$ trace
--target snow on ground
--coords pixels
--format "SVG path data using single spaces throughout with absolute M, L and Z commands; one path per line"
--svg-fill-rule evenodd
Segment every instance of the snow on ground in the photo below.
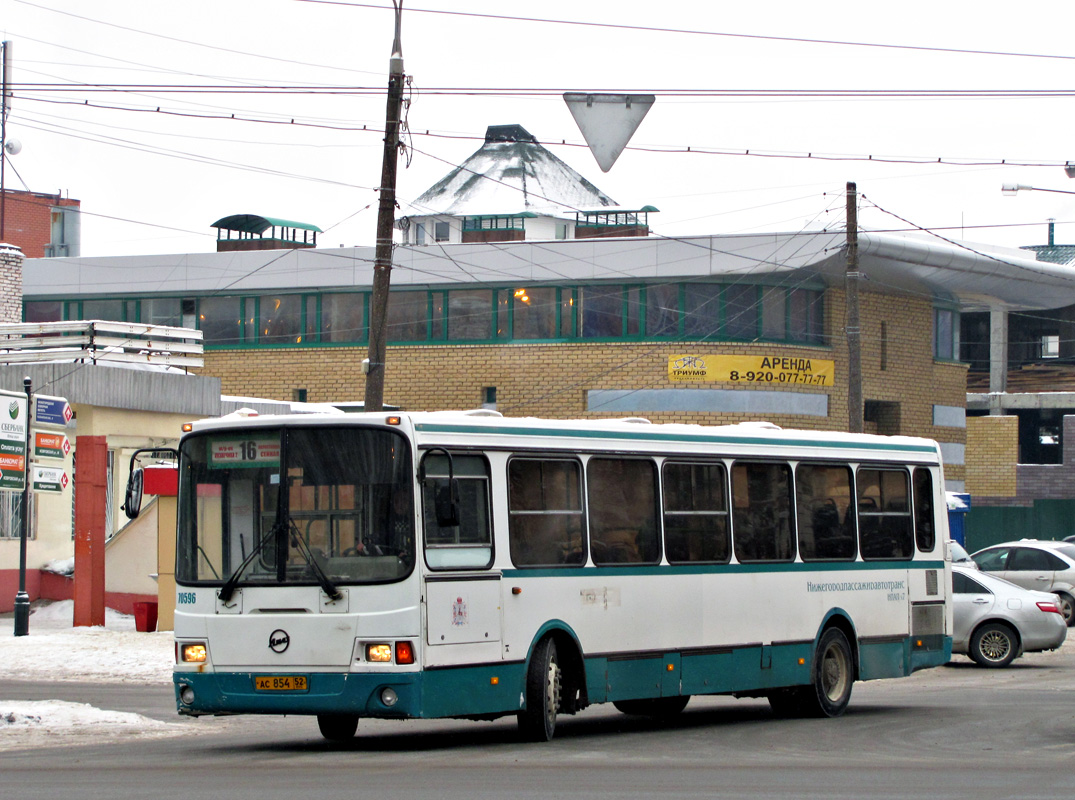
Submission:
M 105 627 L 73 628 L 73 601 L 62 601 L 56 603 L 35 605 L 30 616 L 28 636 L 15 637 L 13 617 L 9 614 L 3 615 L 0 630 L 0 679 L 72 681 L 99 681 L 129 683 L 170 683 L 174 656 L 172 632 L 143 633 L 135 631 L 134 618 L 106 608 Z
M 83 681 L 152 684 L 170 684 L 174 650 L 172 632 L 146 633 L 136 632 L 133 617 L 106 609 L 105 627 L 73 628 L 73 601 L 33 605 L 27 636 L 14 637 L 13 614 L 0 615 L 0 750 L 89 743 L 105 737 L 153 737 L 183 734 L 189 727 L 175 723 L 165 723 L 136 714 L 103 710 L 86 704 L 50 700 L 16 701 L 4 699 L 3 684 L 7 680 Z

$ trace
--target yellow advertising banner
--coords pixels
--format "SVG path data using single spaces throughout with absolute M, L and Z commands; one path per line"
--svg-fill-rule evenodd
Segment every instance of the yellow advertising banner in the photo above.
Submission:
M 723 382 L 774 385 L 801 385 L 831 387 L 834 383 L 835 361 L 809 358 L 777 356 L 707 355 L 670 355 L 668 362 L 668 377 L 672 382 Z

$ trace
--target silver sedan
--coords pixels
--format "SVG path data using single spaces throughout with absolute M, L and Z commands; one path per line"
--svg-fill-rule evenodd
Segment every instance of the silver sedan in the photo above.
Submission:
M 954 619 L 953 652 L 969 655 L 978 665 L 989 667 L 1005 667 L 1025 652 L 1057 649 L 1066 639 L 1067 627 L 1056 596 L 1050 593 L 1027 590 L 987 573 L 957 565 L 952 566 Z

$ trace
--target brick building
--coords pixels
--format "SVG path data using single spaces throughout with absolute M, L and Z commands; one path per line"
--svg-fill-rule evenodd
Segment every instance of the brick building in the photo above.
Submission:
M 566 418 L 642 416 L 652 420 L 711 424 L 764 419 L 786 427 L 844 430 L 848 425 L 843 233 L 819 233 L 509 242 L 396 247 L 385 381 L 385 399 L 410 410 L 489 406 L 509 415 Z M 24 292 L 27 318 L 112 318 L 168 324 L 194 323 L 205 333 L 205 374 L 220 378 L 224 394 L 317 402 L 361 399 L 373 265 L 372 247 L 113 258 L 52 259 L 31 262 Z M 959 309 L 990 296 L 1015 307 L 1072 292 L 1070 278 L 1032 269 L 1035 262 L 1013 251 L 994 251 L 987 275 L 976 272 L 979 261 L 964 248 L 891 234 L 862 233 L 859 266 L 869 279 L 861 296 L 863 387 L 867 431 L 931 437 L 941 443 L 950 489 L 965 488 L 966 365 L 958 360 Z M 131 274 L 156 275 L 153 292 L 132 290 Z M 678 369 L 688 363 L 703 370 Z
M 546 150 L 521 126 L 492 126 L 481 149 L 417 199 L 411 217 L 400 221 L 402 243 L 394 249 L 384 399 L 407 410 L 488 407 L 509 415 L 561 418 L 644 417 L 652 420 L 716 424 L 763 419 L 785 427 L 846 430 L 848 423 L 848 354 L 845 311 L 845 235 L 841 232 L 666 238 L 647 235 L 650 208 L 624 209 Z M 205 339 L 205 374 L 220 379 L 225 394 L 291 400 L 344 402 L 363 397 L 374 248 L 299 249 L 113 258 L 53 259 L 32 262 L 24 291 L 26 320 L 112 319 L 201 328 Z M 967 488 L 966 363 L 960 360 L 960 314 L 1035 311 L 1075 302 L 1075 268 L 1037 262 L 1025 252 L 878 232 L 859 234 L 863 414 L 867 432 L 926 436 L 940 442 L 950 490 Z M 131 275 L 152 276 L 152 291 L 131 282 Z
M 4 194 L 4 231 L 0 241 L 19 247 L 26 258 L 58 257 L 67 256 L 74 257 L 80 255 L 80 201 L 51 194 L 5 189 Z

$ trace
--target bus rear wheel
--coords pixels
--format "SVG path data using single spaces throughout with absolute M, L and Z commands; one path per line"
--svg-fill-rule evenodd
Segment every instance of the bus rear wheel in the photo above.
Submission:
M 325 739 L 335 742 L 345 742 L 351 740 L 356 734 L 359 718 L 356 714 L 317 714 L 317 720 L 319 731 Z
M 555 641 L 550 637 L 546 637 L 539 642 L 534 651 L 527 674 L 526 685 L 526 705 L 524 710 L 518 714 L 518 724 L 521 735 L 526 741 L 543 742 L 550 741 L 554 735 L 561 698 L 562 674 L 559 665 Z
M 618 701 L 613 701 L 613 706 L 622 713 L 630 715 L 643 716 L 654 718 L 669 718 L 681 713 L 691 699 L 689 695 L 667 697 Z
M 828 629 L 822 634 L 814 660 L 812 680 L 811 685 L 776 690 L 767 697 L 773 712 L 779 716 L 792 717 L 836 717 L 842 715 L 849 703 L 854 679 L 854 664 L 851 649 L 846 636 L 840 629 L 834 627 Z

